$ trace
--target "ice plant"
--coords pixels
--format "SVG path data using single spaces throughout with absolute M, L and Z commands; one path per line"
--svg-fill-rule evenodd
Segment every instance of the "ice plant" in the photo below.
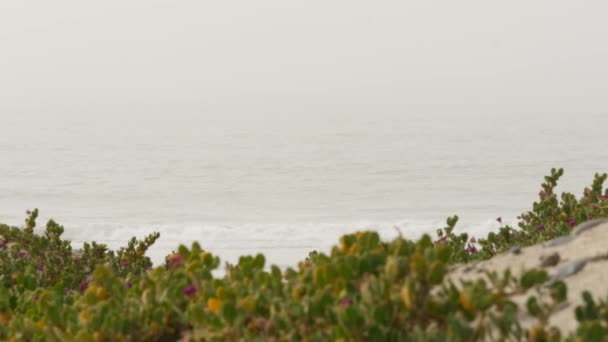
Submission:
M 468 252 L 472 254 L 476 253 L 477 251 L 475 246 L 473 245 L 469 245 Z
M 544 225 L 538 225 L 534 228 L 538 231 L 543 231 L 545 229 Z
M 572 218 L 569 218 L 568 220 L 568 224 L 572 227 L 574 227 L 576 225 L 576 221 Z

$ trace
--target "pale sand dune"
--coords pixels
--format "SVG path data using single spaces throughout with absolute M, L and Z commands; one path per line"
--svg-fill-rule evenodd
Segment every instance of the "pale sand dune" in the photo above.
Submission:
M 482 270 L 495 270 L 501 274 L 505 269 L 510 268 L 514 275 L 519 278 L 523 270 L 541 266 L 541 258 L 557 253 L 560 257 L 557 265 L 544 267 L 552 277 L 567 274 L 563 279 L 568 288 L 568 296 L 567 305 L 556 312 L 551 316 L 550 323 L 560 329 L 565 336 L 576 329 L 577 324 L 574 314 L 574 309 L 582 303 L 581 292 L 587 290 L 597 299 L 604 299 L 608 297 L 608 236 L 608 219 L 589 221 L 593 224 L 582 224 L 576 227 L 570 236 L 574 238 L 565 238 L 557 243 L 550 243 L 522 248 L 520 253 L 516 255 L 510 252 L 495 256 L 494 258 L 471 265 L 458 266 L 449 277 L 459 285 L 459 279 L 468 280 L 483 276 Z M 514 298 L 522 310 L 521 321 L 523 326 L 527 327 L 534 323 L 534 319 L 525 313 L 525 302 L 529 296 L 535 294 L 535 290 L 529 290 L 526 294 L 520 295 Z

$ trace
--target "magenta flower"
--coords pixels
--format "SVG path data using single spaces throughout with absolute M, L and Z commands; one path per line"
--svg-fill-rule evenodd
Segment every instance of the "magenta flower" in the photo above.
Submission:
M 121 265 L 124 269 L 125 268 L 129 266 L 129 262 L 125 261 L 124 262 L 123 261 Z
M 348 299 L 345 299 L 340 302 L 340 306 L 343 307 L 347 307 L 353 304 L 353 301 L 351 299 L 347 298 Z
M 169 265 L 169 266 L 174 267 L 180 265 L 183 261 L 183 256 L 179 254 L 175 254 L 171 256 L 170 256 L 168 261 Z
M 43 262 L 39 262 L 36 267 L 38 269 L 36 270 L 42 271 L 44 268 L 44 264 Z
M 538 225 L 534 228 L 538 231 L 542 231 L 546 228 L 542 225 Z
M 87 280 L 83 281 L 79 284 L 78 289 L 81 292 L 85 291 L 87 288 L 89 284 Z
M 131 288 L 132 287 L 132 283 L 130 281 L 126 281 L 126 284 L 127 288 Z
M 601 199 L 606 200 L 608 200 L 608 194 L 604 195 L 603 196 L 602 194 Z
M 502 223 L 502 219 L 503 218 L 499 217 L 495 219 L 497 220 L 496 221 L 500 223 Z
M 193 285 L 189 285 L 183 290 L 183 294 L 187 296 L 193 295 L 195 292 L 196 294 L 197 288 Z
M 64 293 L 67 294 L 71 292 L 72 290 L 70 288 L 66 287 L 64 287 Z
M 476 247 L 474 245 L 470 245 L 468 249 L 468 252 L 472 254 L 477 252 Z
M 34 300 L 37 301 L 38 301 L 40 296 L 41 295 L 37 294 L 34 296 Z
M 18 255 L 19 257 L 23 257 L 27 255 L 27 251 L 26 251 L 22 249 L 22 250 L 19 251 Z
M 0 242 L 0 249 L 7 247 L 5 246 L 7 245 L 3 242 Z
M 572 218 L 569 218 L 568 220 L 568 224 L 572 227 L 576 225 L 576 221 Z

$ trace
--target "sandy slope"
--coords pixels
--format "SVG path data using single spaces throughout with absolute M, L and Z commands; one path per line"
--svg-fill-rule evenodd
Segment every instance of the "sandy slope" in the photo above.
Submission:
M 474 279 L 483 275 L 483 270 L 495 270 L 501 272 L 509 267 L 518 278 L 524 268 L 544 267 L 552 277 L 559 277 L 568 285 L 568 300 L 567 305 L 552 315 L 550 323 L 560 328 L 563 334 L 567 334 L 575 329 L 577 324 L 574 314 L 575 307 L 581 304 L 582 300 L 580 295 L 583 290 L 589 290 L 595 298 L 606 299 L 608 294 L 608 219 L 588 221 L 574 228 L 572 234 L 567 237 L 552 241 L 544 245 L 538 245 L 522 248 L 519 254 L 511 252 L 501 254 L 491 259 L 471 265 L 458 266 L 449 277 L 457 283 L 459 279 Z M 525 312 L 525 301 L 533 293 L 531 289 L 527 294 L 517 296 L 515 300 Z M 554 265 L 542 265 L 542 260 L 551 255 L 553 260 L 557 259 L 555 253 L 559 254 L 559 262 Z M 523 313 L 521 319 L 524 327 L 532 324 L 534 320 Z

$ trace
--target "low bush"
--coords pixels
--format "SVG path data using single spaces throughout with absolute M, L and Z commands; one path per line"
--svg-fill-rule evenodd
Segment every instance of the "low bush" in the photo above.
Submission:
M 547 340 L 604 338 L 608 333 L 608 309 L 605 301 L 596 301 L 587 293 L 583 294 L 585 304 L 574 311 L 580 326 L 572 336 L 563 336 L 557 327 L 550 326 L 548 318 L 566 298 L 567 290 L 564 282 L 556 282 L 546 289 L 547 272 L 537 269 L 528 270 L 518 279 L 507 270 L 502 274 L 488 273 L 478 279 L 455 284 L 446 277 L 450 265 L 489 258 L 516 246 L 527 246 L 567 234 L 575 225 L 591 218 L 608 217 L 608 191 L 602 193 L 606 174 L 596 176 L 592 186 L 586 189 L 580 199 L 568 193 L 557 196 L 554 189 L 563 172 L 560 168 L 544 179 L 539 201 L 534 203 L 531 210 L 521 215 L 517 228 L 504 225 L 497 232 L 476 240 L 454 232 L 458 217 L 447 218 L 446 227 L 438 230 L 436 240 L 425 234 L 418 242 L 399 237 L 390 241 L 381 241 L 377 232 L 367 231 L 344 235 L 329 253 L 313 252 L 295 267 L 283 269 L 267 265 L 263 255 L 241 257 L 237 264 L 226 264 L 223 276 L 214 276 L 213 271 L 219 268 L 221 259 L 204 250 L 196 241 L 189 247 L 181 246 L 166 258 L 165 264 L 154 268 L 145 252 L 160 236 L 156 232 L 140 241 L 134 238 L 123 248 L 112 252 L 104 245 L 93 242 L 78 250 L 62 239 L 63 227 L 51 220 L 42 234 L 35 233 L 38 210 L 29 211 L 24 227 L 0 226 L 0 338 L 26 340 L 126 341 L 215 340 L 449 340 L 517 339 Z M 538 288 L 523 307 L 519 307 L 512 298 L 531 288 Z M 520 312 L 526 312 L 537 321 L 530 329 L 522 327 L 518 319 Z

